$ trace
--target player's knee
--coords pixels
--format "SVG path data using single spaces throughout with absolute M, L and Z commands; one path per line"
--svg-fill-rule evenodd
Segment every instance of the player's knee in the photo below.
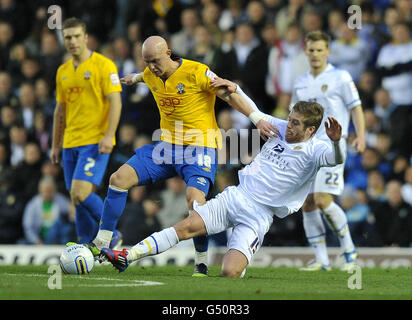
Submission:
M 90 193 L 90 191 L 85 189 L 79 188 L 72 188 L 70 191 L 70 196 L 73 203 L 73 204 L 77 205 L 84 201 L 89 195 Z
M 127 176 L 126 176 L 122 173 L 118 171 L 115 171 L 110 177 L 109 182 L 111 186 L 114 186 L 122 189 L 127 190 L 131 187 L 128 182 Z
M 316 206 L 322 210 L 325 210 L 330 204 L 333 200 L 333 197 L 327 194 L 319 194 L 314 196 L 314 202 Z
M 315 202 L 314 199 L 313 195 L 309 195 L 302 206 L 302 210 L 305 212 L 309 212 L 314 211 L 317 207 Z
M 223 268 L 221 272 L 221 274 L 223 277 L 234 278 L 239 278 L 241 275 L 243 270 L 237 270 L 233 268 Z

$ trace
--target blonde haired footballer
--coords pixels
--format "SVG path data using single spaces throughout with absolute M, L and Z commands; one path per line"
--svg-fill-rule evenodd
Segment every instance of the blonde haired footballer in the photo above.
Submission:
M 325 124 L 326 133 L 332 142 L 332 145 L 313 137 L 317 129 L 323 124 L 323 108 L 318 103 L 300 101 L 295 104 L 287 122 L 267 115 L 266 119 L 279 129 L 278 136 L 269 139 L 263 146 L 260 153 L 255 157 L 251 164 L 239 171 L 239 185 L 228 187 L 214 198 L 204 204 L 194 203 L 191 215 L 174 226 L 152 234 L 131 248 L 119 251 L 104 247 L 101 251 L 101 255 L 108 260 L 121 272 L 126 270 L 129 264 L 144 257 L 162 253 L 183 240 L 201 235 L 217 233 L 232 227 L 232 233 L 228 242 L 228 249 L 223 258 L 221 275 L 235 278 L 244 276 L 247 266 L 262 244 L 264 237 L 273 221 L 273 215 L 283 218 L 299 210 L 309 192 L 317 171 L 320 167 L 331 166 L 344 162 L 339 142 L 342 132 L 342 128 L 336 119 L 329 117 Z M 226 82 L 216 82 L 216 85 L 226 85 Z M 244 95 L 238 86 L 237 91 Z
M 178 175 L 187 183 L 186 195 L 189 209 L 193 209 L 193 202 L 205 203 L 207 194 L 214 181 L 217 166 L 216 151 L 220 137 L 214 111 L 215 100 L 217 96 L 239 111 L 248 116 L 261 132 L 262 137 L 266 139 L 274 136 L 278 130 L 263 118 L 264 116 L 254 109 L 238 94 L 223 88 L 214 88 L 210 83 L 216 76 L 207 66 L 201 63 L 173 56 L 165 40 L 158 36 L 151 36 L 144 41 L 142 48 L 142 55 L 147 66 L 143 73 L 126 75 L 121 81 L 127 85 L 133 85 L 137 82 L 144 81 L 150 89 L 157 104 L 161 118 L 160 127 L 162 134 L 160 141 L 154 145 L 147 145 L 135 150 L 135 154 L 110 177 L 109 189 L 105 200 L 101 226 L 96 238 L 90 245 L 92 251 L 98 253 L 100 248 L 107 247 L 117 222 L 124 209 L 128 191 L 132 186 L 149 184 Z M 207 237 L 195 238 L 195 276 L 207 276 Z
M 64 21 L 62 31 L 65 46 L 72 58 L 58 68 L 56 79 L 56 106 L 54 114 L 52 147 L 50 156 L 53 163 L 58 163 L 61 150 L 66 187 L 70 192 L 71 199 L 76 208 L 76 229 L 79 243 L 88 243 L 96 236 L 103 207 L 103 200 L 93 190 L 94 186 L 100 185 L 106 170 L 110 154 L 115 143 L 115 133 L 119 122 L 121 110 L 121 101 L 120 94 L 122 90 L 116 66 L 111 60 L 87 48 L 87 36 L 85 24 L 76 18 L 70 18 Z M 114 241 L 118 240 L 115 234 Z

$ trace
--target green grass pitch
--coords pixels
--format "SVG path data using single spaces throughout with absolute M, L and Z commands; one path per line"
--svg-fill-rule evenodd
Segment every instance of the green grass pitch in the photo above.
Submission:
M 0 300 L 7 300 L 38 300 L 60 300 L 64 299 L 75 300 L 103 300 L 107 299 L 134 300 L 292 300 L 321 300 L 325 299 L 342 300 L 366 300 L 385 299 L 408 300 L 412 299 L 412 270 L 407 268 L 391 269 L 377 269 L 363 268 L 361 274 L 361 289 L 348 289 L 348 279 L 353 275 L 339 270 L 333 270 L 329 272 L 302 272 L 295 268 L 248 268 L 246 275 L 243 279 L 229 279 L 220 277 L 220 266 L 211 266 L 209 270 L 210 276 L 206 278 L 191 278 L 193 267 L 181 267 L 175 266 L 153 267 L 132 266 L 123 273 L 119 273 L 110 266 L 96 266 L 89 275 L 61 275 L 61 289 L 50 289 L 49 285 L 58 286 L 57 278 L 49 278 L 59 273 L 48 273 L 50 266 L 25 266 L 12 265 L 8 266 L 0 266 Z

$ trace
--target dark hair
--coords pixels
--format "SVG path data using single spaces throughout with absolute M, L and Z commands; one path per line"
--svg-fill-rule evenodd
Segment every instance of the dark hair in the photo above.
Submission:
M 65 20 L 62 25 L 62 31 L 68 28 L 81 27 L 83 30 L 85 34 L 86 32 L 86 24 L 82 21 L 79 19 L 75 17 L 72 17 Z
M 326 47 L 329 47 L 329 43 L 331 42 L 331 37 L 326 33 L 322 31 L 318 30 L 310 32 L 305 36 L 305 43 L 309 42 L 310 41 L 325 41 L 326 43 Z
M 306 130 L 307 127 L 314 126 L 315 128 L 314 134 L 316 132 L 322 123 L 322 122 L 324 111 L 323 107 L 318 103 L 315 102 L 299 101 L 293 106 L 292 110 L 303 115 L 304 116 L 303 121 L 303 123 L 305 127 Z

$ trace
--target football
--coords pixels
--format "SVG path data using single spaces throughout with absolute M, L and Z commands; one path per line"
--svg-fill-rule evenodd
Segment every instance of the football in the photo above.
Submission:
M 90 273 L 94 266 L 94 258 L 90 250 L 84 246 L 79 244 L 67 247 L 63 252 L 60 257 L 60 266 L 63 272 L 67 274 L 86 274 Z

